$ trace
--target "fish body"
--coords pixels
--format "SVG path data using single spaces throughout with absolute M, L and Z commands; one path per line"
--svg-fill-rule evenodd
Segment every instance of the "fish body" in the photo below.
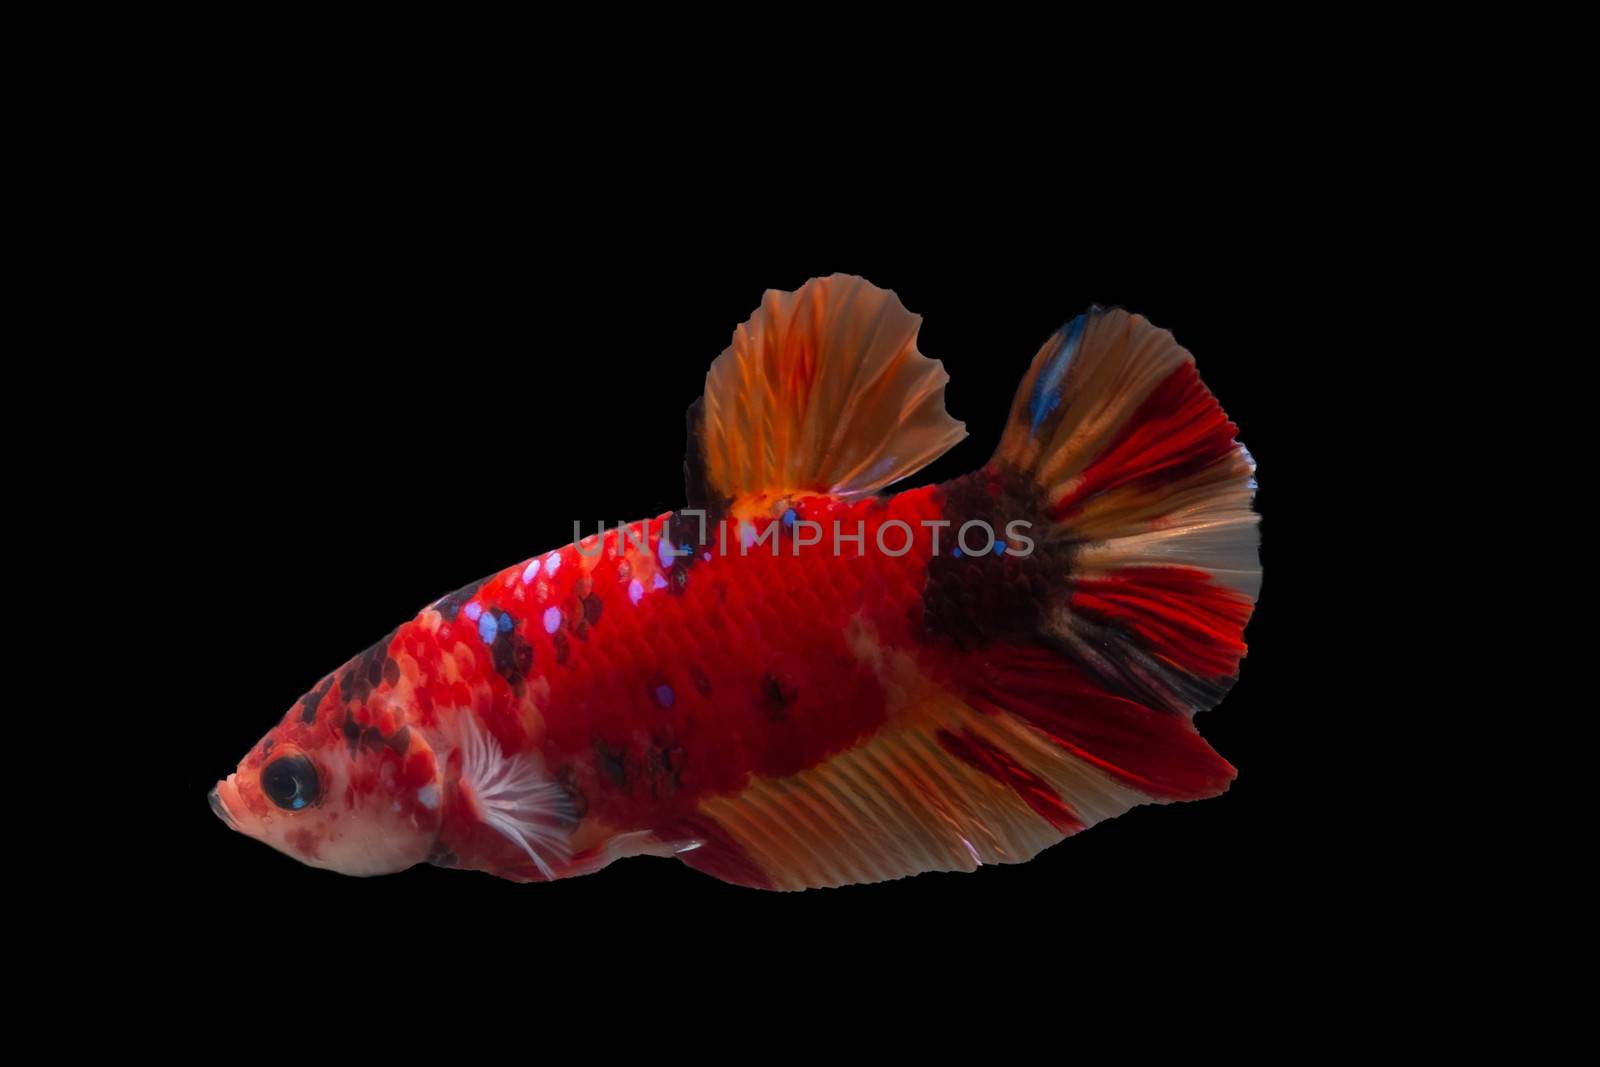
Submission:
M 1062 329 L 1033 361 L 996 458 L 964 478 L 891 494 L 884 488 L 960 440 L 961 427 L 943 413 L 943 368 L 914 351 L 916 321 L 886 292 L 841 275 L 769 297 L 708 376 L 707 394 L 691 413 L 689 508 L 611 528 L 515 564 L 438 600 L 308 691 L 212 795 L 223 820 L 306 862 L 357 874 L 387 873 L 422 861 L 532 881 L 589 873 L 628 855 L 671 856 L 728 882 L 769 889 L 837 885 L 1020 860 L 1136 803 L 1214 796 L 1234 775 L 1192 727 L 1192 713 L 1217 702 L 1236 672 L 1257 578 L 1249 457 L 1171 336 L 1121 312 L 1090 312 Z

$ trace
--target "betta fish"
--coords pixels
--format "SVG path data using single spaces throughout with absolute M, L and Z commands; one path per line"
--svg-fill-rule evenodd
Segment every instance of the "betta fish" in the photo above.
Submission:
M 686 508 L 599 532 L 510 566 L 443 597 L 313 686 L 212 791 L 210 805 L 226 824 L 305 863 L 354 875 L 378 875 L 425 863 L 535 882 L 591 873 L 629 855 L 667 856 L 737 886 L 794 891 L 1017 862 L 1132 806 L 1218 796 L 1236 774 L 1193 725 L 1235 682 L 1260 578 L 1253 460 L 1182 346 L 1138 314 L 1091 307 L 1049 338 L 1026 369 L 994 456 L 977 471 L 933 486 L 890 491 L 966 436 L 944 408 L 945 368 L 917 351 L 919 320 L 891 293 L 854 276 L 837 275 L 770 292 L 708 371 L 703 395 L 690 409 Z

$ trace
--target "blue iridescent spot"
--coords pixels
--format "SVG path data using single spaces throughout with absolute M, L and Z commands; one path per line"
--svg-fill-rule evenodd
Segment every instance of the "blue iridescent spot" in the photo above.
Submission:
M 962 555 L 962 550 L 958 547 L 954 547 L 951 551 L 952 556 L 959 559 Z
M 1038 430 L 1041 424 L 1061 403 L 1061 387 L 1070 364 L 1077 351 L 1092 310 L 1076 317 L 1066 328 L 1065 337 L 1058 351 L 1049 359 L 1036 378 L 1029 402 L 1029 410 L 1031 419 L 1030 436 Z
M 787 509 L 782 517 L 783 524 L 787 527 L 792 527 L 796 521 L 797 513 L 794 508 Z
M 492 613 L 482 615 L 478 622 L 478 630 L 480 638 L 486 643 L 492 643 L 497 635 L 499 628 L 496 618 Z
M 463 613 L 469 621 L 477 621 L 482 613 L 482 606 L 476 602 L 469 602 L 463 610 Z
M 673 705 L 675 698 L 674 692 L 670 685 L 662 684 L 656 687 L 654 694 L 657 701 L 662 707 L 670 707 Z
M 498 614 L 498 629 L 502 632 L 509 632 L 513 627 L 514 621 L 508 613 L 502 612 Z
M 996 556 L 1003 556 L 1007 548 L 1006 542 L 997 540 L 994 546 L 993 551 Z
M 553 634 L 560 628 L 562 620 L 560 610 L 555 607 L 551 607 L 544 612 L 543 620 L 544 626 L 548 634 Z

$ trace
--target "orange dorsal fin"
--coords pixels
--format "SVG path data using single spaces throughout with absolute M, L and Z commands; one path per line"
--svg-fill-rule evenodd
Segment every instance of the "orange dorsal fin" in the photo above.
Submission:
M 944 388 L 948 378 L 941 363 L 919 354 L 916 345 L 920 317 L 907 311 L 895 294 L 853 276 L 840 274 L 809 280 L 795 292 L 766 291 L 760 307 L 735 332 L 732 344 L 710 366 L 703 397 L 690 410 L 690 440 L 686 469 L 691 506 L 713 506 L 746 496 L 822 493 L 851 497 L 872 493 L 922 468 L 965 437 L 965 428 L 944 411 Z

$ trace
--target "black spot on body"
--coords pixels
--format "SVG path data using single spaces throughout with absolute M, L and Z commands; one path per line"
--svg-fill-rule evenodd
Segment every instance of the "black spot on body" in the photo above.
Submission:
M 717 527 L 720 522 L 720 510 L 707 509 L 706 516 L 684 514 L 683 509 L 672 513 L 662 531 L 664 536 L 669 535 L 673 554 L 664 557 L 671 562 L 666 579 L 669 591 L 675 595 L 681 595 L 688 585 L 690 569 L 701 560 L 700 552 L 715 541 Z M 656 556 L 661 559 L 659 543 Z
M 601 616 L 603 606 L 601 597 L 597 594 L 592 594 L 584 598 L 583 603 L 584 618 L 591 627 L 597 624 Z
M 566 598 L 560 606 L 562 624 L 565 632 L 569 632 L 580 639 L 587 640 L 589 625 L 584 614 L 584 607 L 579 595 L 574 595 Z
M 661 751 L 664 765 L 676 773 L 681 773 L 686 763 L 687 751 L 680 745 L 673 744 L 663 747 Z
M 716 521 L 709 513 L 705 515 L 703 524 L 700 515 L 685 513 L 695 509 L 680 509 L 669 514 L 663 533 L 670 535 L 674 553 L 684 553 L 675 557 L 691 564 L 698 559 L 698 552 L 715 542 Z
M 570 658 L 570 643 L 564 631 L 557 631 L 553 638 L 556 649 L 557 662 L 561 665 L 566 665 Z
M 303 723 L 309 724 L 315 721 L 317 709 L 334 684 L 334 676 L 330 675 L 316 688 L 301 699 L 301 719 Z
M 709 677 L 698 666 L 691 664 L 688 669 L 691 679 L 696 689 L 702 696 L 709 697 L 712 691 L 712 686 Z
M 341 695 L 345 701 L 366 701 L 373 689 L 383 682 L 389 646 L 398 631 L 398 627 L 371 647 L 350 661 L 340 679 Z
M 346 708 L 341 730 L 349 745 L 352 757 L 361 751 L 376 752 L 386 748 L 403 755 L 410 749 L 410 725 L 402 726 L 387 738 L 376 725 L 361 726 L 350 709 Z
M 562 766 L 557 772 L 556 778 L 558 782 L 566 792 L 571 802 L 574 815 L 580 819 L 587 814 L 588 808 L 587 797 L 579 787 L 577 781 L 577 773 L 572 765 L 568 764 Z
M 513 628 L 509 630 L 502 629 L 498 632 L 491 646 L 492 659 L 496 671 L 514 686 L 524 680 L 531 670 L 534 662 L 534 647 L 517 631 L 513 619 Z M 497 619 L 506 613 L 496 612 Z
M 647 769 L 652 797 L 658 799 L 672 794 L 681 788 L 681 775 L 686 759 L 686 753 L 683 747 L 667 741 L 658 740 L 648 753 Z
M 626 748 L 619 748 L 614 752 L 603 739 L 596 737 L 592 743 L 596 759 L 596 765 L 606 779 L 619 788 L 626 789 L 628 785 L 628 773 L 625 760 Z
M 780 721 L 786 718 L 789 707 L 793 705 L 798 696 L 798 687 L 786 676 L 769 671 L 762 678 L 760 683 L 761 703 L 762 709 L 768 717 L 774 721 Z

